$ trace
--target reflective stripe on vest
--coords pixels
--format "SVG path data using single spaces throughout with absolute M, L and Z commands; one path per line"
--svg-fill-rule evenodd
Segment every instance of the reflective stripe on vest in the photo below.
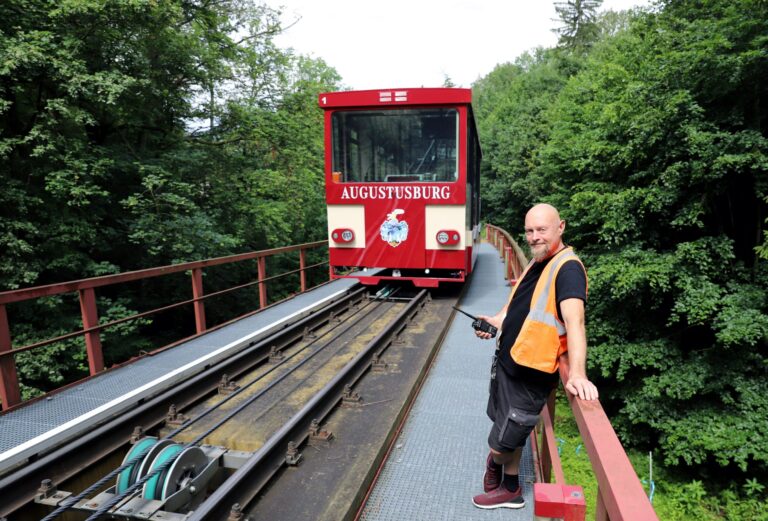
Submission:
M 540 321 L 552 326 L 556 327 L 559 335 L 566 335 L 566 330 L 564 324 L 559 320 L 555 314 L 547 312 L 547 300 L 553 293 L 554 284 L 556 275 L 559 271 L 560 266 L 567 260 L 571 258 L 577 258 L 571 247 L 565 249 L 551 261 L 549 265 L 544 269 L 549 271 L 544 290 L 540 293 L 536 303 L 532 305 L 531 310 L 528 316 L 530 319 Z
M 535 309 L 530 311 L 526 318 L 540 322 L 556 328 L 559 336 L 565 335 L 566 331 L 565 327 L 553 314 L 549 313 L 542 309 Z
M 555 281 L 559 270 L 565 262 L 573 260 L 582 263 L 571 248 L 567 247 L 556 255 L 547 265 L 536 284 L 532 297 L 530 310 L 510 351 L 513 360 L 520 365 L 551 373 L 557 370 L 559 356 L 567 350 L 567 339 L 565 325 L 557 318 L 557 310 Z M 528 271 L 528 267 L 521 277 L 521 281 Z

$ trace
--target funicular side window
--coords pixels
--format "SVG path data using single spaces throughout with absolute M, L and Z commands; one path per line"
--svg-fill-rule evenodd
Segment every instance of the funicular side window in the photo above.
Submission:
M 339 173 L 340 182 L 455 182 L 458 178 L 458 112 L 454 109 L 404 109 L 371 111 L 336 111 L 332 116 L 333 171 Z

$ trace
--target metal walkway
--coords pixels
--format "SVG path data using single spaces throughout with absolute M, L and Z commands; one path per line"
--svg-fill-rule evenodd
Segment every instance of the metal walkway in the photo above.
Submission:
M 526 446 L 521 463 L 521 481 L 527 507 L 517 510 L 508 509 L 484 510 L 474 507 L 471 497 L 482 492 L 482 479 L 485 459 L 488 453 L 487 438 L 491 423 L 485 413 L 488 391 L 490 361 L 495 347 L 494 342 L 476 339 L 468 318 L 457 314 L 404 427 L 368 501 L 361 519 L 368 521 L 433 520 L 529 520 L 533 518 L 533 465 L 530 447 Z M 510 290 L 504 279 L 503 266 L 496 251 L 490 244 L 482 243 L 474 273 L 461 304 L 461 308 L 474 315 L 496 313 L 505 303 Z
M 159 353 L 96 376 L 68 389 L 0 416 L 0 474 L 31 456 L 47 450 L 92 429 L 96 425 L 134 406 L 139 400 L 153 396 L 201 371 L 208 365 L 229 356 L 293 318 L 299 318 L 345 294 L 357 282 L 352 279 L 339 279 L 296 296 L 253 315 Z

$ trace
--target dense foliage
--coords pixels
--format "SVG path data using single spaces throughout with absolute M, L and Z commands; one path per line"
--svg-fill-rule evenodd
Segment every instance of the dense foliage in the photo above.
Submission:
M 322 62 L 276 48 L 271 38 L 280 31 L 279 12 L 249 0 L 95 1 L 7 0 L 0 7 L 0 290 L 67 280 L 316 240 L 323 236 L 322 159 L 322 116 L 315 103 L 318 91 L 337 88 L 339 76 Z M 76 295 L 10 307 L 14 346 L 78 329 Z M 19 358 L 19 369 L 28 393 L 51 383 L 84 373 L 82 342 L 73 340 Z M 152 281 L 151 289 L 132 286 L 115 295 L 100 292 L 99 310 L 104 321 L 142 310 L 190 298 L 188 276 Z M 149 346 L 134 333 L 148 323 L 133 323 L 105 333 L 106 360 L 115 361 Z M 152 317 L 153 326 L 141 334 L 189 334 L 190 312 Z M 208 321 L 215 323 L 253 306 L 257 291 L 219 300 Z M 207 291 L 254 278 L 255 264 L 239 270 L 208 270 L 206 282 Z M 281 291 L 276 282 L 270 287 L 275 295 Z
M 558 206 L 567 222 L 567 237 L 584 258 L 590 273 L 589 330 L 591 377 L 598 382 L 603 402 L 625 443 L 702 480 L 668 488 L 687 518 L 753 518 L 768 475 L 768 82 L 768 3 L 760 0 L 661 0 L 651 12 L 594 14 L 600 0 L 558 1 L 560 47 L 532 52 L 497 68 L 474 85 L 475 108 L 484 152 L 483 185 L 485 219 L 511 230 L 519 230 L 527 207 L 541 200 Z M 326 63 L 277 48 L 271 38 L 280 31 L 279 12 L 249 0 L 90 1 L 6 0 L 0 4 L 0 290 L 10 289 L 315 240 L 323 236 L 321 115 L 315 103 L 316 92 L 338 88 L 340 78 Z M 16 357 L 26 397 L 86 373 L 87 365 L 81 339 L 74 339 Z M 191 314 L 186 310 L 119 325 L 102 333 L 108 364 L 191 332 Z M 80 329 L 78 304 L 74 294 L 9 307 L 15 346 Z M 99 293 L 99 313 L 104 322 L 189 297 L 189 277 L 180 275 Z M 210 323 L 221 322 L 257 305 L 257 291 L 223 297 L 207 308 Z M 255 264 L 237 269 L 206 270 L 207 292 L 253 279 Z M 711 483 L 724 486 L 717 499 L 706 502 Z M 295 268 L 295 261 L 277 260 L 269 269 Z M 269 289 L 277 295 L 292 290 L 275 283 Z
M 497 68 L 475 85 L 480 132 L 485 154 L 484 191 L 488 221 L 519 231 L 527 207 L 540 200 L 558 206 L 567 222 L 566 236 L 584 258 L 591 279 L 588 318 L 591 372 L 619 434 L 628 445 L 652 451 L 668 465 L 689 468 L 706 482 L 727 482 L 726 476 L 765 480 L 768 467 L 768 285 L 766 226 L 768 182 L 768 4 L 755 0 L 670 0 L 660 2 L 652 12 L 605 16 L 597 21 L 596 39 L 586 54 L 564 47 L 537 51 Z

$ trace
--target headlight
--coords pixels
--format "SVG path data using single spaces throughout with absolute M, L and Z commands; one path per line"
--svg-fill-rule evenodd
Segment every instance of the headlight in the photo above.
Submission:
M 441 230 L 437 232 L 436 237 L 437 242 L 442 246 L 449 246 L 454 245 L 459 243 L 461 236 L 459 232 L 455 230 Z
M 350 229 L 341 228 L 339 229 L 334 229 L 331 234 L 332 240 L 337 243 L 349 243 L 353 241 L 355 237 L 354 232 Z

